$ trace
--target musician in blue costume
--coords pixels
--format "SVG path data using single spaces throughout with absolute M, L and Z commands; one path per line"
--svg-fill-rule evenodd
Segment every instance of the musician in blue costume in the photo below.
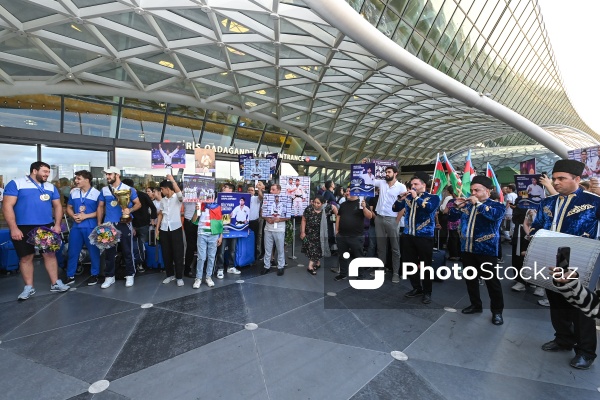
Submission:
M 463 315 L 483 312 L 479 287 L 478 276 L 482 277 L 486 284 L 490 298 L 492 317 L 492 324 L 497 325 L 503 325 L 503 319 L 502 313 L 504 306 L 502 288 L 498 277 L 494 269 L 497 263 L 499 228 L 505 213 L 505 206 L 501 203 L 491 200 L 490 195 L 491 190 L 494 186 L 492 180 L 483 176 L 477 176 L 472 179 L 471 186 L 471 196 L 465 199 L 457 199 L 455 203 L 455 209 L 451 210 L 452 214 L 461 213 L 461 241 L 462 261 L 464 267 L 471 266 L 477 268 L 478 275 L 472 279 L 465 279 L 471 304 L 462 310 Z
M 402 261 L 417 264 L 423 262 L 425 266 L 430 266 L 433 256 L 435 221 L 435 216 L 440 204 L 440 198 L 427 192 L 427 184 L 430 178 L 428 174 L 418 171 L 410 180 L 410 187 L 404 200 L 395 204 L 392 211 L 400 211 L 396 205 L 400 202 L 405 210 L 405 229 L 402 244 Z M 430 275 L 426 273 L 422 283 L 418 272 L 409 276 L 413 289 L 404 295 L 410 298 L 422 295 L 422 303 L 427 304 L 431 303 L 432 285 L 432 280 Z
M 558 160 L 554 166 L 552 176 L 552 183 L 558 194 L 542 200 L 539 211 L 530 231 L 530 235 L 534 235 L 538 230 L 543 229 L 596 239 L 598 230 L 598 221 L 600 217 L 600 196 L 582 190 L 579 185 L 585 164 L 575 160 Z M 582 311 L 574 307 L 559 293 L 547 290 L 547 295 L 550 306 L 551 321 L 555 331 L 555 338 L 542 346 L 542 350 L 553 352 L 575 350 L 576 355 L 570 362 L 571 367 L 579 369 L 586 369 L 590 368 L 596 356 L 597 341 L 595 323 L 593 319 L 584 315 Z

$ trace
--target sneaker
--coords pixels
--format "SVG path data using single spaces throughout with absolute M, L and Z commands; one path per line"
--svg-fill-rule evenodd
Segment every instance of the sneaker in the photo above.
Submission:
M 115 283 L 115 278 L 113 277 L 106 277 L 105 280 L 101 286 L 102 289 L 104 289 L 108 288 Z
M 518 292 L 524 291 L 526 290 L 526 286 L 522 283 L 518 282 L 510 288 L 514 291 L 520 291 Z
M 550 307 L 550 303 L 549 303 L 548 299 L 541 299 L 543 300 L 538 300 L 538 304 L 541 306 L 548 307 Z
M 98 276 L 94 275 L 92 275 L 88 280 L 87 285 L 90 286 L 96 285 L 99 281 Z
M 400 281 L 399 274 L 394 273 L 392 278 L 392 282 L 395 283 L 399 283 Z
M 335 282 L 336 281 L 338 281 L 342 280 L 347 279 L 347 276 L 345 275 L 340 274 L 334 277 Z
M 180 287 L 184 286 L 184 280 L 182 279 L 177 279 L 177 286 Z
M 50 290 L 52 292 L 65 292 L 69 290 L 70 288 L 69 286 L 65 284 L 59 279 L 58 279 L 55 284 L 51 285 Z
M 136 272 L 143 273 L 146 271 L 142 264 L 141 263 L 138 267 L 137 265 Z
M 424 294 L 421 288 L 415 288 L 410 291 L 406 293 L 405 294 L 404 296 L 408 298 L 411 298 L 419 296 Z
M 277 276 L 283 276 L 284 274 L 284 268 L 279 268 L 277 272 Z
M 537 287 L 534 292 L 533 294 L 536 296 L 543 297 L 545 296 L 545 289 L 541 287 Z
M 75 278 L 73 277 L 67 277 L 65 284 L 68 285 L 74 284 L 75 282 Z
M 194 282 L 192 287 L 195 289 L 199 289 L 201 285 L 201 279 L 197 278 L 196 278 Z
M 175 277 L 174 276 L 170 276 L 166 278 L 162 281 L 163 284 L 167 284 L 175 280 Z
M 206 277 L 206 283 L 208 286 L 209 287 L 213 287 L 214 285 L 214 283 L 211 277 Z
M 230 267 L 232 268 L 228 268 L 227 272 L 230 273 L 238 275 L 241 274 L 241 271 L 234 267 Z
M 223 279 L 224 277 L 224 273 L 223 269 L 219 269 L 217 272 L 217 278 L 219 279 Z
M 29 298 L 33 295 L 34 295 L 36 291 L 35 290 L 32 286 L 28 285 L 27 284 L 24 288 L 23 292 L 18 296 L 18 300 L 21 301 L 25 300 Z
M 134 285 L 134 276 L 125 276 L 126 280 L 125 287 L 130 287 Z

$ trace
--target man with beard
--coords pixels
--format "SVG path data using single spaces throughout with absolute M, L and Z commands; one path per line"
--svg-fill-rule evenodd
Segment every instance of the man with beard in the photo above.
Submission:
M 11 239 L 17 254 L 20 258 L 19 265 L 21 274 L 25 284 L 23 292 L 18 296 L 18 300 L 25 300 L 31 297 L 36 292 L 33 286 L 34 269 L 33 268 L 34 246 L 27 242 L 28 234 L 33 230 L 41 226 L 45 226 L 57 233 L 61 232 L 62 207 L 59 193 L 55 186 L 47 182 L 51 170 L 47 163 L 38 161 L 31 164 L 29 175 L 11 181 L 6 185 L 2 210 L 10 231 Z M 42 252 L 44 264 L 51 281 L 50 292 L 64 292 L 69 290 L 69 286 L 64 284 L 58 277 L 58 267 L 55 252 Z
M 98 224 L 105 222 L 111 222 L 121 233 L 120 244 L 126 267 L 126 287 L 131 287 L 134 283 L 134 276 L 136 271 L 133 250 L 133 246 L 132 222 L 120 222 L 122 216 L 126 215 L 130 215 L 142 206 L 137 196 L 137 192 L 129 186 L 122 183 L 120 177 L 120 170 L 116 167 L 112 166 L 104 171 L 108 185 L 102 188 L 102 195 L 100 199 L 97 215 Z M 105 281 L 101 286 L 102 290 L 108 288 L 115 283 L 115 273 L 117 250 L 118 245 L 105 250 Z M 131 193 L 129 202 L 126 209 L 122 209 L 114 192 L 129 189 Z

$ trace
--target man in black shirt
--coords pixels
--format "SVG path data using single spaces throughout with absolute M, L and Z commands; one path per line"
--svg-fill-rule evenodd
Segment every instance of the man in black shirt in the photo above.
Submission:
M 133 249 L 137 272 L 145 272 L 145 250 L 144 243 L 148 242 L 149 228 L 151 221 L 157 219 L 157 211 L 153 202 L 147 194 L 141 190 L 136 190 L 141 205 L 140 209 L 132 213 L 133 217 L 132 224 L 133 227 L 134 243 Z M 134 188 L 134 183 L 132 179 L 126 178 L 121 181 L 132 188 Z
M 347 279 L 350 261 L 355 258 L 363 256 L 364 232 L 364 218 L 372 219 L 373 213 L 369 208 L 364 200 L 360 201 L 358 197 L 350 194 L 349 186 L 346 190 L 346 201 L 340 205 L 336 221 L 337 240 L 339 255 L 340 273 L 334 279 L 337 281 Z M 351 256 L 347 258 L 344 256 L 347 252 Z

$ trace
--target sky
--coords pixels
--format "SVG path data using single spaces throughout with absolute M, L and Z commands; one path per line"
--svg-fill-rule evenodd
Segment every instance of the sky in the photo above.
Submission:
M 580 116 L 596 133 L 600 134 L 600 77 L 598 66 L 600 48 L 598 41 L 597 19 L 600 14 L 600 0 L 571 0 L 567 1 L 553 0 L 538 0 L 542 15 L 567 93 L 573 105 Z

